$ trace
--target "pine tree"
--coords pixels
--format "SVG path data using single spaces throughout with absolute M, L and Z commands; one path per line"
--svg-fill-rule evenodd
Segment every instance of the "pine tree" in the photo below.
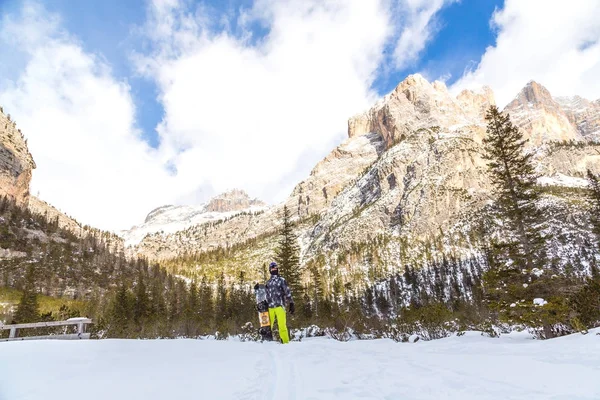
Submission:
M 196 283 L 194 281 L 190 284 L 188 296 L 185 307 L 185 323 L 186 336 L 191 337 L 197 336 L 198 332 L 199 320 L 199 306 L 200 300 L 198 291 Z
M 317 310 L 316 309 L 312 303 L 311 305 L 311 299 L 309 295 L 310 292 L 307 288 L 304 292 L 304 294 L 302 304 L 302 312 L 301 314 L 303 321 L 309 321 L 312 319 L 313 315 L 314 314 L 313 309 Z
M 150 299 L 147 292 L 146 287 L 143 276 L 140 272 L 135 290 L 135 301 L 134 305 L 133 314 L 134 321 L 137 326 L 137 328 L 141 330 L 142 326 L 146 321 L 150 313 Z
M 246 282 L 245 271 L 240 271 L 238 276 L 237 285 L 232 285 L 231 296 L 231 301 L 230 301 L 232 312 L 237 328 L 241 327 L 245 323 L 254 319 L 255 301 L 253 292 L 248 290 L 248 286 Z
M 205 276 L 203 276 L 201 282 L 200 287 L 199 310 L 199 316 L 202 322 L 202 328 L 208 330 L 212 327 L 212 322 L 214 317 L 213 298 L 213 292 L 207 281 Z
M 588 279 L 586 284 L 576 293 L 570 297 L 571 308 L 576 312 L 581 323 L 587 328 L 594 328 L 600 324 L 600 281 L 596 279 Z
M 152 269 L 154 270 L 150 293 L 150 315 L 154 324 L 157 336 L 161 336 L 167 333 L 166 328 L 166 323 L 168 316 L 167 311 L 167 307 L 164 295 L 164 282 L 157 265 Z
M 110 324 L 110 337 L 128 337 L 130 333 L 129 330 L 133 317 L 133 300 L 131 295 L 124 282 L 121 282 L 113 303 L 110 316 L 111 323 Z
M 228 294 L 226 304 L 226 315 L 225 319 L 230 322 L 234 322 L 233 325 L 234 327 L 240 310 L 239 306 L 240 304 L 240 294 L 234 282 L 232 281 L 229 286 Z
M 596 241 L 598 246 L 600 247 L 600 176 L 593 173 L 588 169 L 587 174 L 588 182 L 590 190 L 590 199 L 592 204 L 591 211 L 590 219 L 592 226 L 592 230 L 596 237 Z
M 259 274 L 260 273 L 264 282 L 266 282 L 268 279 L 268 268 L 267 263 L 263 263 L 260 268 Z
M 391 309 L 391 306 L 389 301 L 387 297 L 383 291 L 379 290 L 377 290 L 375 296 L 375 304 L 378 310 L 382 317 L 387 318 Z
M 179 335 L 184 335 L 186 327 L 185 326 L 185 311 L 186 305 L 188 298 L 188 293 L 187 286 L 184 280 L 180 279 L 177 279 L 175 285 L 175 290 L 177 294 L 177 311 L 174 317 L 175 323 L 175 332 Z
M 344 295 L 344 289 L 343 285 L 342 280 L 339 276 L 336 276 L 333 280 L 332 289 L 331 294 L 332 292 L 333 298 L 335 303 L 339 304 L 343 301 Z
M 167 289 L 168 297 L 167 302 L 169 327 L 172 334 L 177 333 L 178 323 L 180 319 L 181 305 L 182 300 L 179 295 L 179 291 L 177 289 L 177 283 L 171 274 L 169 276 L 167 281 L 168 291 Z
M 375 300 L 372 287 L 368 287 L 365 291 L 364 296 L 364 312 L 367 317 L 372 317 L 375 313 Z
M 319 306 L 322 301 L 323 297 L 323 284 L 320 271 L 316 265 L 314 265 L 310 268 L 311 282 L 311 286 L 310 295 L 308 295 L 312 297 L 313 308 L 315 316 L 319 317 Z
M 532 154 L 526 154 L 524 150 L 526 142 L 518 128 L 512 125 L 508 115 L 501 114 L 496 106 L 491 106 L 486 115 L 487 125 L 487 136 L 483 141 L 485 148 L 484 158 L 488 161 L 489 176 L 494 188 L 493 193 L 495 198 L 496 214 L 498 218 L 502 220 L 509 241 L 504 248 L 510 250 L 508 255 L 518 268 L 524 268 L 543 267 L 545 262 L 545 238 L 542 233 L 544 216 L 537 204 L 540 197 L 540 193 L 536 185 L 537 178 L 532 161 Z
M 553 275 L 548 269 L 545 251 L 546 240 L 543 231 L 546 226 L 543 212 L 538 206 L 541 194 L 536 184 L 537 178 L 532 161 L 533 154 L 526 154 L 525 149 L 526 142 L 518 128 L 512 125 L 508 115 L 502 115 L 494 105 L 487 112 L 487 135 L 484 141 L 490 179 L 493 185 L 493 194 L 495 198 L 494 213 L 497 220 L 501 221 L 502 239 L 492 247 L 489 259 L 490 267 L 484 275 L 485 295 L 491 310 L 496 311 L 502 320 L 513 323 L 521 323 L 537 330 L 543 325 L 543 331 L 538 331 L 542 337 L 550 337 L 554 335 L 553 327 L 566 317 L 563 298 L 559 294 L 562 279 L 548 279 Z M 539 297 L 548 300 L 547 306 L 539 307 L 533 304 L 533 299 Z M 540 275 L 531 273 L 536 267 L 547 272 Z
M 441 266 L 437 262 L 433 261 L 431 265 L 431 269 L 433 272 L 434 279 L 433 282 L 434 291 L 433 292 L 436 301 L 442 303 L 445 299 L 445 280 L 443 274 L 443 267 Z M 442 262 L 446 262 L 445 256 Z
M 396 316 L 398 312 L 399 305 L 400 299 L 400 290 L 396 274 L 389 279 L 389 291 L 391 307 L 392 312 Z
M 19 323 L 38 322 L 40 318 L 38 301 L 37 300 L 37 294 L 35 284 L 36 279 L 35 274 L 35 270 L 33 266 L 29 266 L 25 279 L 25 283 L 22 295 L 14 317 L 14 323 Z
M 298 238 L 293 231 L 291 219 L 291 214 L 286 205 L 283 211 L 283 221 L 278 247 L 275 252 L 275 260 L 279 267 L 280 273 L 288 283 L 293 295 L 297 299 L 302 299 L 302 293 L 301 272 L 300 268 Z
M 215 306 L 215 322 L 217 326 L 223 329 L 227 316 L 227 301 L 228 299 L 224 273 L 222 272 L 217 282 L 217 294 Z

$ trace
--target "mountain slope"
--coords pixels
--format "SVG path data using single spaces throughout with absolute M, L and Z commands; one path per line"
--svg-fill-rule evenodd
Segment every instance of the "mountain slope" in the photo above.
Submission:
M 28 193 L 32 169 L 36 167 L 33 158 L 29 152 L 25 138 L 14 122 L 0 110 L 0 298 L 10 293 L 9 300 L 0 303 L 0 322 L 11 317 L 11 312 L 20 295 L 18 291 L 25 287 L 25 277 L 29 270 L 33 271 L 36 292 L 45 295 L 41 300 L 45 305 L 44 311 L 58 312 L 61 305 L 77 303 L 80 307 L 79 312 L 83 312 L 83 306 L 106 304 L 107 299 L 102 298 L 119 283 L 131 282 L 140 276 L 148 276 L 149 264 L 142 260 L 127 260 L 124 254 L 123 240 L 114 234 L 82 225 L 44 201 Z
M 369 110 L 349 119 L 347 139 L 316 165 L 307 178 L 298 184 L 285 202 L 260 215 L 250 217 L 242 215 L 218 224 L 206 223 L 167 235 L 153 235 L 143 240 L 133 251 L 151 258 L 165 259 L 179 255 L 230 246 L 273 234 L 279 225 L 279 216 L 284 205 L 291 209 L 299 223 L 297 230 L 302 246 L 302 259 L 305 264 L 332 252 L 327 265 L 343 255 L 356 243 L 369 243 L 382 236 L 391 247 L 379 262 L 393 269 L 401 266 L 397 255 L 408 252 L 416 254 L 420 244 L 433 240 L 448 240 L 451 235 L 468 236 L 473 229 L 472 220 L 490 201 L 490 185 L 487 176 L 482 144 L 486 129 L 485 112 L 495 101 L 491 88 L 483 88 L 479 91 L 464 91 L 454 98 L 442 82 L 429 83 L 419 75 L 411 75 Z M 600 116 L 593 103 L 581 100 L 582 106 L 566 106 L 565 100 L 553 98 L 547 89 L 535 82 L 529 82 L 506 108 L 514 123 L 529 137 L 528 150 L 535 153 L 534 161 L 541 176 L 539 183 L 550 187 L 584 187 L 586 169 L 600 173 L 600 147 L 593 142 L 594 130 L 590 128 Z M 563 190 L 559 195 L 551 194 L 547 201 L 558 204 L 585 202 L 581 193 Z
M 556 102 L 561 106 L 569 121 L 577 127 L 577 131 L 584 137 L 592 140 L 596 140 L 600 139 L 600 99 L 592 102 L 579 96 L 573 96 L 571 97 L 559 97 L 555 98 Z
M 138 245 L 148 234 L 171 234 L 194 226 L 226 220 L 240 214 L 250 214 L 261 213 L 268 209 L 267 205 L 258 199 L 250 199 L 245 192 L 238 190 L 233 190 L 212 198 L 208 203 L 197 206 L 179 206 L 169 205 L 160 207 L 153 210 L 148 214 L 143 224 L 121 232 L 120 236 L 124 238 L 126 246 Z
M 0 106 L 0 196 L 7 196 L 21 205 L 27 205 L 29 200 L 29 186 L 32 174 L 32 170 L 36 167 L 32 157 L 28 150 L 26 141 L 20 130 L 16 128 L 16 123 L 10 119 L 10 115 L 5 115 L 3 110 Z

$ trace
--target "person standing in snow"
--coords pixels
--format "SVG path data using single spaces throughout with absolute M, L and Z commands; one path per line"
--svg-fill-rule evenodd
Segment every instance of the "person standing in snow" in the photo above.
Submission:
M 270 322 L 272 330 L 276 318 L 277 320 L 280 338 L 284 344 L 289 342 L 289 337 L 286 322 L 286 317 L 285 304 L 287 301 L 289 312 L 293 315 L 295 311 L 295 308 L 291 292 L 284 278 L 282 278 L 279 274 L 278 266 L 276 262 L 271 262 L 269 268 L 271 277 L 265 285 L 266 289 Z

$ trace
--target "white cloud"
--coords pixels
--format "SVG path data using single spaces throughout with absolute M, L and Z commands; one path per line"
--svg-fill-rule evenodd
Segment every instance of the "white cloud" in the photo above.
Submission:
M 290 173 L 301 163 L 306 174 L 317 160 L 330 150 L 334 139 L 338 140 L 345 136 L 347 117 L 368 107 L 376 96 L 368 89 L 382 57 L 383 47 L 390 33 L 387 11 L 379 1 L 343 1 L 325 3 L 318 1 L 257 1 L 252 8 L 244 11 L 241 22 L 245 24 L 260 23 L 269 27 L 269 34 L 257 44 L 248 42 L 248 34 L 240 38 L 227 33 L 217 33 L 211 30 L 201 13 L 188 12 L 183 6 L 154 1 L 152 9 L 153 17 L 148 25 L 151 37 L 157 45 L 157 52 L 140 62 L 141 70 L 149 73 L 159 84 L 165 117 L 159 129 L 163 150 L 173 157 L 179 175 L 185 182 L 200 177 L 208 178 L 217 192 L 236 186 L 242 186 L 252 194 L 271 200 L 283 200 L 296 182 L 280 183 L 279 178 Z M 304 164 L 299 158 L 307 155 L 306 150 L 313 150 Z
M 434 17 L 444 6 L 455 2 L 459 0 L 402 0 L 399 5 L 401 11 L 397 13 L 398 23 L 403 26 L 400 34 L 397 40 L 394 52 L 394 56 L 396 63 L 396 68 L 400 70 L 409 66 L 413 62 L 417 60 L 419 55 L 424 49 L 428 41 L 434 36 L 438 29 L 439 25 Z
M 485 84 L 490 85 L 495 91 L 497 102 L 502 106 L 507 104 L 529 80 L 534 80 L 546 86 L 553 95 L 572 95 L 577 94 L 591 99 L 600 98 L 600 2 L 593 0 L 554 1 L 542 0 L 506 0 L 503 9 L 497 10 L 492 19 L 492 23 L 498 32 L 496 45 L 488 48 L 476 69 L 467 72 L 452 88 L 456 91 L 466 88 L 480 87 Z
M 3 20 L 1 33 L 3 41 L 11 46 L 10 51 L 24 50 L 27 54 L 26 68 L 18 80 L 0 91 L 0 97 L 6 111 L 12 114 L 28 139 L 30 149 L 37 164 L 33 177 L 31 191 L 35 194 L 39 191 L 42 198 L 83 222 L 102 228 L 112 228 L 130 225 L 141 220 L 149 209 L 169 200 L 165 193 L 170 183 L 157 155 L 141 141 L 134 121 L 135 109 L 126 84 L 115 80 L 111 75 L 109 67 L 93 55 L 86 54 L 75 40 L 60 29 L 60 22 L 56 15 L 49 15 L 40 6 L 30 3 L 25 5 L 19 18 L 7 17 Z
M 205 7 L 187 8 L 189 1 L 155 0 L 148 5 L 148 20 L 143 32 L 152 45 L 152 53 L 133 56 L 140 73 L 156 81 L 165 115 L 157 130 L 162 144 L 155 150 L 145 143 L 136 127 L 135 108 L 128 84 L 115 78 L 103 57 L 85 52 L 77 38 L 63 29 L 60 18 L 34 3 L 26 3 L 19 15 L 4 16 L 0 33 L 5 48 L 0 55 L 14 61 L 18 50 L 23 55 L 25 68 L 7 85 L 0 84 L 0 97 L 5 109 L 13 115 L 28 138 L 31 151 L 38 165 L 32 184 L 32 193 L 41 192 L 41 197 L 85 223 L 107 229 L 123 229 L 142 221 L 145 214 L 160 204 L 192 200 L 237 186 L 270 202 L 284 200 L 298 180 L 306 176 L 315 163 L 345 137 L 348 117 L 369 107 L 377 96 L 369 88 L 384 60 L 384 47 L 399 44 L 395 56 L 413 60 L 432 33 L 430 21 L 436 9 L 414 0 L 392 4 L 392 0 L 337 0 L 325 2 L 314 0 L 257 0 L 234 21 Z M 264 38 L 252 38 L 252 28 L 258 24 L 269 32 Z M 221 28 L 236 25 L 236 35 Z

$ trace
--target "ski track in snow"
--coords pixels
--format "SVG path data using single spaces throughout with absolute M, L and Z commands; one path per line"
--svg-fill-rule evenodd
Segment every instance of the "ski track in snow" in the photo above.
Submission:
M 272 388 L 272 394 L 267 398 L 269 399 L 276 400 L 289 398 L 290 400 L 294 400 L 295 398 L 294 372 L 292 369 L 294 364 L 292 360 L 284 360 L 280 350 L 282 348 L 275 348 L 269 350 L 272 368 L 272 378 L 267 377 L 266 382 L 269 382 Z
M 584 336 L 579 334 L 546 341 L 534 341 L 525 333 L 515 333 L 496 339 L 484 337 L 476 332 L 467 332 L 465 336 L 427 342 L 395 343 L 390 340 L 352 341 L 343 344 L 327 338 L 312 338 L 290 344 L 203 340 L 113 340 L 91 341 L 33 341 L 0 343 L 0 400 L 62 400 L 66 398 L 78 398 L 81 392 L 87 400 L 229 399 L 256 400 L 350 399 L 455 400 L 547 400 L 598 400 L 600 394 L 600 328 Z

